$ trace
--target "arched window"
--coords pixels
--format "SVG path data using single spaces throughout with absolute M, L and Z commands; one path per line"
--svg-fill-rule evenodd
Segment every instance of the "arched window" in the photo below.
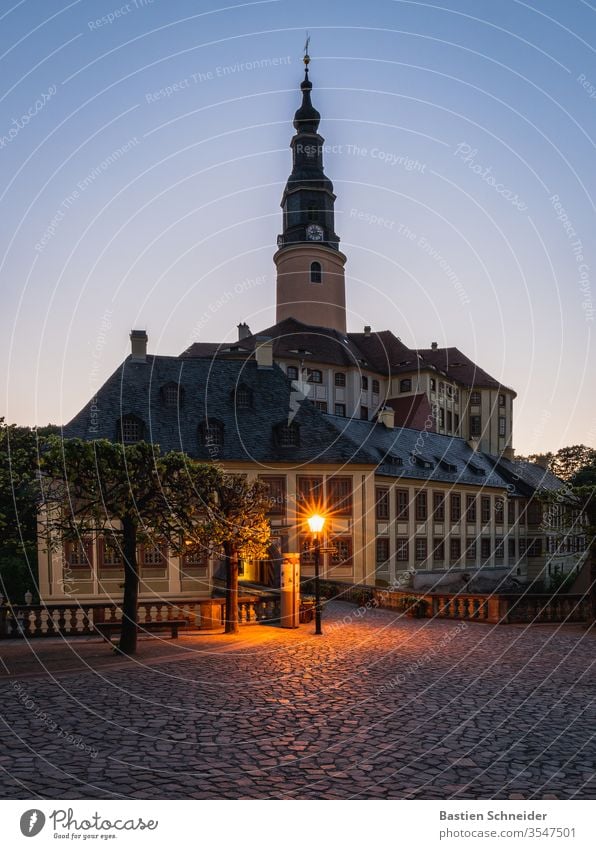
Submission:
M 202 422 L 199 428 L 200 442 L 201 440 L 202 445 L 208 448 L 215 447 L 219 447 L 223 446 L 224 438 L 224 425 L 219 421 L 214 419 L 210 419 Z
M 120 440 L 126 444 L 133 444 L 143 439 L 144 431 L 144 424 L 142 420 L 133 414 L 124 416 L 119 420 L 118 435 Z
M 309 205 L 307 211 L 307 216 L 308 220 L 313 222 L 318 221 L 319 216 L 317 207 L 313 205 Z
M 316 261 L 311 263 L 310 270 L 310 283 L 322 283 L 322 267 L 320 263 Z
M 345 373 L 344 373 L 339 372 L 335 373 L 335 386 L 338 387 L 345 387 L 346 385 L 346 377 Z
M 237 409 L 247 409 L 252 407 L 252 392 L 250 388 L 244 384 L 240 383 L 235 390 L 235 400 Z

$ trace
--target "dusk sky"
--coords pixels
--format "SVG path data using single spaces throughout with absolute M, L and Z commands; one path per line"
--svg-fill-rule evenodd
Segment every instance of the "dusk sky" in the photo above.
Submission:
M 147 329 L 150 353 L 177 355 L 193 341 L 234 340 L 240 320 L 256 331 L 274 324 L 276 238 L 281 229 L 280 197 L 292 165 L 289 146 L 303 72 L 301 57 L 306 31 L 311 35 L 313 102 L 322 115 L 320 130 L 326 141 L 325 167 L 336 191 L 336 229 L 347 257 L 348 329 L 391 329 L 409 346 L 456 346 L 516 393 L 513 446 L 523 454 L 582 442 L 596 446 L 595 360 L 593 336 L 596 289 L 595 232 L 596 4 L 582 0 L 390 2 L 342 2 L 273 0 L 226 6 L 192 0 L 81 0 L 65 3 L 48 0 L 0 0 L 1 103 L 0 107 L 1 207 L 1 352 L 5 378 L 0 413 L 19 424 L 67 423 L 129 352 L 131 328 Z

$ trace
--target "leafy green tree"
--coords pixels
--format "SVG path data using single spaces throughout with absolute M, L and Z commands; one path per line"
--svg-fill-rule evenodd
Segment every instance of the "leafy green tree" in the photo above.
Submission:
M 593 466 L 596 462 L 596 450 L 582 444 L 565 447 L 559 450 L 553 455 L 549 465 L 550 470 L 558 477 L 565 481 L 570 481 L 578 472 L 587 467 Z
M 139 588 L 137 545 L 147 539 L 165 540 L 175 553 L 180 553 L 203 520 L 213 514 L 213 497 L 221 474 L 214 465 L 201 464 L 176 451 L 161 456 L 159 447 L 142 442 L 130 446 L 106 441 L 64 440 L 50 436 L 47 449 L 41 458 L 43 506 L 50 544 L 58 547 L 66 540 L 78 540 L 103 534 L 121 551 L 124 569 L 123 617 L 119 648 L 124 654 L 134 654 L 137 643 L 137 607 Z
M 215 498 L 210 500 L 205 521 L 188 532 L 188 538 L 197 545 L 205 547 L 216 553 L 223 551 L 226 577 L 226 600 L 225 633 L 238 633 L 238 606 L 239 560 L 267 557 L 271 528 L 266 514 L 270 505 L 263 485 L 258 482 L 248 482 L 244 476 L 222 473 L 215 484 Z

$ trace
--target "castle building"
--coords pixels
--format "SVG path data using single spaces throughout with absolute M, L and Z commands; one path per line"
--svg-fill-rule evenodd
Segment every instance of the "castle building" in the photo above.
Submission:
M 65 438 L 108 439 L 129 444 L 142 440 L 158 443 L 163 451 L 175 450 L 264 482 L 269 489 L 271 530 L 278 551 L 302 551 L 302 574 L 313 574 L 302 513 L 304 504 L 314 499 L 325 502 L 328 517 L 323 576 L 341 582 L 388 585 L 410 574 L 416 587 L 461 586 L 471 577 L 480 576 L 497 588 L 511 576 L 520 582 L 547 581 L 555 571 L 567 572 L 579 565 L 585 555 L 584 531 L 562 494 L 558 500 L 556 522 L 545 521 L 544 491 L 563 493 L 563 483 L 544 469 L 514 460 L 512 441 L 514 391 L 494 379 L 455 347 L 408 348 L 391 330 L 351 332 L 346 329 L 345 260 L 335 231 L 333 186 L 323 170 L 323 138 L 318 134 L 320 116 L 311 102 L 312 85 L 307 64 L 291 142 L 293 167 L 282 196 L 283 225 L 274 259 L 277 270 L 276 324 L 255 334 L 242 322 L 235 344 L 195 342 L 177 358 L 148 354 L 146 332 L 131 331 L 131 354 L 63 431 Z M 42 523 L 39 550 L 40 592 L 44 601 L 72 598 L 95 601 L 119 595 L 123 574 L 122 555 L 100 540 L 82 539 L 57 551 L 46 546 Z M 194 556 L 177 558 L 157 541 L 140 549 L 141 599 L 202 597 L 211 593 L 218 562 Z M 267 584 L 271 578 L 270 561 L 242 564 L 244 579 Z

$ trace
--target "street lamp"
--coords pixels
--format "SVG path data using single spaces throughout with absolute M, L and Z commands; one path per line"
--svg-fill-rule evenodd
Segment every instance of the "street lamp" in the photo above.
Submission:
M 320 587 L 320 552 L 321 548 L 319 536 L 323 529 L 325 524 L 325 517 L 318 514 L 314 514 L 307 519 L 307 521 L 310 531 L 314 539 L 313 545 L 314 553 L 315 589 L 315 635 L 322 635 L 321 620 Z

